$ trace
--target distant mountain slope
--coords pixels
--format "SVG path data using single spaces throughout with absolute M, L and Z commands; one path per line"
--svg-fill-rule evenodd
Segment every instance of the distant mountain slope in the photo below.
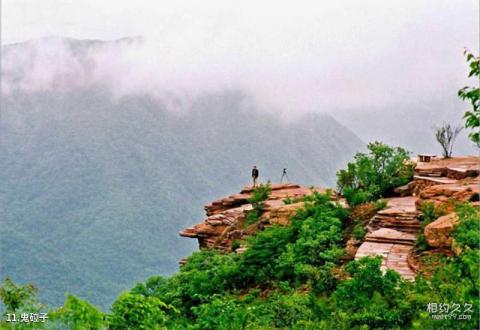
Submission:
M 463 126 L 464 122 L 463 115 L 468 108 L 468 104 L 459 100 L 453 89 L 451 95 L 443 95 L 438 99 L 430 102 L 410 104 L 411 100 L 406 100 L 405 104 L 389 107 L 376 107 L 369 109 L 344 109 L 335 113 L 334 117 L 357 134 L 365 141 L 379 140 L 392 145 L 400 145 L 415 154 L 420 153 L 435 153 L 441 156 L 441 147 L 435 139 L 435 127 L 439 127 L 444 123 L 449 123 L 455 126 Z M 478 155 L 478 150 L 467 137 L 470 131 L 464 129 L 457 138 L 453 149 L 454 155 Z
M 286 124 L 273 115 L 259 112 L 250 98 L 237 91 L 204 95 L 193 100 L 188 111 L 179 112 L 157 99 L 144 95 L 115 98 L 106 90 L 97 86 L 61 92 L 14 92 L 2 98 L 1 145 L 1 202 L 3 206 L 0 228 L 1 274 L 20 282 L 32 282 L 40 286 L 47 302 L 58 304 L 62 302 L 67 291 L 77 294 L 105 307 L 123 290 L 153 274 L 169 274 L 176 270 L 178 260 L 197 248 L 195 242 L 177 236 L 180 230 L 199 221 L 203 216 L 202 204 L 249 183 L 250 167 L 255 164 L 260 168 L 262 180 L 279 181 L 283 167 L 288 168 L 290 179 L 303 184 L 332 185 L 335 173 L 363 144 L 356 136 L 329 116 L 309 116 Z

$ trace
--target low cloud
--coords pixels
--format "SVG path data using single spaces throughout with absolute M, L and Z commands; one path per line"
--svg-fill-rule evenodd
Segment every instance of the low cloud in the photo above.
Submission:
M 144 28 L 145 36 L 105 42 L 93 41 L 78 41 L 56 37 L 44 38 L 2 47 L 2 93 L 6 95 L 16 90 L 30 91 L 59 90 L 95 85 L 109 86 L 116 96 L 135 93 L 190 95 L 229 88 L 240 88 L 247 91 L 264 104 L 292 113 L 349 108 L 387 107 L 393 104 L 422 102 L 440 97 L 453 98 L 457 90 L 466 83 L 466 67 L 462 52 L 465 45 L 474 50 L 478 49 L 478 18 L 472 14 L 477 6 L 476 2 L 419 1 L 412 5 L 394 1 L 390 5 L 367 2 L 346 1 L 342 6 L 330 4 L 310 10 L 300 6 L 294 8 L 279 6 L 277 11 L 267 6 L 251 13 L 244 7 L 237 10 L 223 8 L 194 11 L 183 8 L 181 13 L 174 10 L 164 15 L 154 26 L 146 15 L 149 28 Z

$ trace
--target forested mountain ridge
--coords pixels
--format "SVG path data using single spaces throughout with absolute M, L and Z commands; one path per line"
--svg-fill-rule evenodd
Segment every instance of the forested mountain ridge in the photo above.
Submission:
M 423 165 L 422 173 L 407 150 L 373 141 L 366 148 L 357 136 L 327 114 L 305 115 L 286 121 L 242 89 L 226 89 L 187 96 L 165 92 L 123 93 L 93 78 L 98 64 L 82 57 L 92 45 L 105 45 L 98 41 L 78 43 L 70 39 L 62 50 L 75 53 L 72 63 L 59 58 L 52 75 L 44 80 L 42 60 L 30 68 L 29 53 L 17 62 L 26 66 L 12 70 L 24 44 L 11 46 L 8 66 L 2 66 L 2 77 L 8 76 L 2 90 L 0 134 L 1 172 L 0 203 L 5 206 L 0 225 L 1 274 L 5 279 L 0 288 L 0 297 L 7 312 L 48 311 L 52 321 L 45 327 L 110 329 L 141 328 L 195 329 L 388 328 L 434 328 L 439 324 L 425 311 L 430 303 L 463 303 L 463 307 L 478 311 L 478 256 L 478 157 L 470 163 Z M 301 183 L 279 189 L 269 184 L 242 191 L 240 218 L 232 222 L 229 208 L 215 211 L 208 205 L 205 222 L 195 225 L 204 216 L 200 206 L 249 183 L 252 164 L 259 168 L 261 182 L 279 182 L 284 167 L 288 169 L 289 181 Z M 360 258 L 386 245 L 387 264 L 379 258 Z M 450 221 L 448 237 L 428 237 L 427 229 L 442 233 L 443 221 Z M 423 269 L 413 282 L 413 268 L 406 264 L 409 257 Z M 202 249 L 196 252 L 196 244 L 176 236 L 183 228 L 182 235 L 198 239 Z M 478 312 L 459 328 L 478 327 Z M 307 186 L 334 187 L 338 190 L 311 190 Z M 239 201 L 230 196 L 220 200 L 220 204 Z M 466 88 L 464 99 L 478 95 Z M 392 234 L 392 230 L 408 228 L 408 232 Z M 452 244 L 436 250 L 438 242 Z M 34 287 L 23 283 L 34 283 L 39 289 L 39 298 Z M 444 324 L 457 325 L 453 319 Z M 385 271 L 385 265 L 396 271 Z
M 203 95 L 193 100 L 189 110 L 181 112 L 148 95 L 127 96 L 117 99 L 109 90 L 96 87 L 59 92 L 32 92 L 18 91 L 2 97 L 1 148 L 2 187 L 1 197 L 4 208 L 0 246 L 2 253 L 1 273 L 19 281 L 34 282 L 40 286 L 47 303 L 60 304 L 67 290 L 105 307 L 133 281 L 141 280 L 152 274 L 170 274 L 178 268 L 178 260 L 195 249 L 195 244 L 179 238 L 176 233 L 182 228 L 194 223 L 202 215 L 201 204 L 250 181 L 249 172 L 253 163 L 260 167 L 262 180 L 278 181 L 283 167 L 289 168 L 289 175 L 298 182 L 326 184 L 362 143 L 356 136 L 328 116 L 313 116 L 286 123 L 272 115 L 258 111 L 252 99 L 237 90 Z
M 180 270 L 168 277 L 155 275 L 119 295 L 108 310 L 103 311 L 89 302 L 69 293 L 60 309 L 39 305 L 36 288 L 30 285 L 19 285 L 6 278 L 0 287 L 0 298 L 7 310 L 7 318 L 25 311 L 48 314 L 48 322 L 32 324 L 41 329 L 75 329 L 82 327 L 101 329 L 342 329 L 430 329 L 439 328 L 472 329 L 478 327 L 478 250 L 480 221 L 479 204 L 480 157 L 462 157 L 422 162 L 409 158 L 402 148 L 393 148 L 377 142 L 368 145 L 369 153 L 358 153 L 347 169 L 339 171 L 338 188 L 347 193 L 343 195 L 329 189 L 309 188 L 292 183 L 249 185 L 240 192 L 213 201 L 205 206 L 207 216 L 203 222 L 182 231 L 180 235 L 198 239 L 201 249 L 183 260 Z M 17 324 L 7 320 L 0 322 L 0 328 L 11 326 L 17 329 Z M 361 184 L 351 192 L 347 191 L 359 179 Z M 347 180 L 344 171 L 356 177 L 354 181 Z M 390 197 L 377 199 L 375 192 Z

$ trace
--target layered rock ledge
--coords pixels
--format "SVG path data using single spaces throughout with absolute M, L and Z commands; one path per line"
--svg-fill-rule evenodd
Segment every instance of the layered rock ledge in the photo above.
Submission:
M 289 222 L 289 217 L 295 213 L 297 209 L 302 208 L 301 198 L 312 193 L 313 189 L 294 184 L 289 183 L 285 184 L 271 184 L 272 191 L 269 197 L 265 202 L 265 208 L 260 218 L 260 222 L 252 226 L 245 226 L 245 223 L 248 211 L 252 210 L 252 206 L 249 200 L 252 196 L 252 186 L 246 186 L 240 193 L 231 195 L 217 200 L 205 206 L 206 218 L 199 224 L 187 228 L 180 232 L 180 236 L 198 239 L 200 248 L 210 248 L 217 249 L 229 252 L 232 251 L 232 245 L 235 240 L 242 239 L 258 230 L 258 227 L 263 227 L 276 224 L 279 225 L 287 225 Z M 284 200 L 288 198 L 291 200 L 292 204 L 285 204 Z M 319 188 L 313 190 L 320 192 L 325 192 L 325 189 Z M 239 248 L 237 252 L 241 252 L 243 248 Z
M 363 242 L 355 254 L 355 260 L 367 256 L 381 256 L 383 260 L 382 263 L 382 269 L 392 269 L 396 271 L 403 277 L 407 279 L 414 279 L 415 275 L 414 271 L 409 267 L 407 259 L 409 254 L 414 247 L 420 226 L 418 219 L 420 213 L 416 207 L 417 198 L 411 196 L 407 197 L 403 197 L 387 199 L 387 207 L 383 210 L 378 211 L 376 215 L 371 219 L 367 227 L 368 231 Z
M 421 226 L 418 219 L 421 214 L 419 210 L 421 205 L 426 202 L 430 202 L 437 206 L 442 206 L 449 212 L 453 212 L 455 203 L 469 201 L 478 205 L 480 189 L 480 157 L 456 157 L 448 159 L 434 159 L 429 162 L 417 162 L 415 169 L 415 174 L 412 182 L 394 190 L 400 197 L 387 199 L 387 205 L 386 209 L 378 211 L 370 221 L 367 227 L 368 232 L 364 241 L 358 249 L 355 256 L 356 259 L 366 256 L 383 256 L 382 269 L 394 269 L 403 277 L 407 279 L 413 279 L 419 270 L 410 266 L 409 256 L 413 251 Z M 452 243 L 449 235 L 457 222 L 455 213 L 451 213 L 426 226 L 424 233 L 429 244 L 433 247 L 449 247 Z
M 356 252 L 352 251 L 356 258 L 379 255 L 383 258 L 382 269 L 394 269 L 405 279 L 413 279 L 418 269 L 412 269 L 408 261 L 409 255 L 413 252 L 417 237 L 421 228 L 419 217 L 421 216 L 420 207 L 424 202 L 431 202 L 436 205 L 443 205 L 448 212 L 453 212 L 453 205 L 459 201 L 469 201 L 479 206 L 480 180 L 480 157 L 457 157 L 449 159 L 434 159 L 429 163 L 416 163 L 414 179 L 407 185 L 394 189 L 397 197 L 387 198 L 387 207 L 376 212 L 367 225 L 367 232 L 365 239 Z M 180 236 L 198 239 L 200 248 L 217 249 L 228 252 L 235 250 L 238 254 L 246 250 L 244 246 L 233 246 L 236 240 L 241 240 L 267 226 L 276 225 L 288 225 L 290 217 L 303 206 L 302 197 L 309 195 L 314 191 L 325 192 L 325 189 L 317 188 L 312 189 L 295 184 L 271 184 L 272 192 L 265 202 L 265 207 L 258 222 L 251 225 L 246 225 L 247 214 L 253 208 L 249 201 L 252 196 L 252 187 L 248 186 L 238 193 L 217 200 L 205 206 L 206 218 L 200 223 L 180 232 Z M 451 244 L 449 233 L 454 225 L 454 221 L 446 222 L 445 218 L 430 225 L 426 230 L 425 235 L 432 246 L 446 246 Z M 342 205 L 345 201 L 334 196 Z M 284 200 L 288 198 L 291 200 L 287 205 Z

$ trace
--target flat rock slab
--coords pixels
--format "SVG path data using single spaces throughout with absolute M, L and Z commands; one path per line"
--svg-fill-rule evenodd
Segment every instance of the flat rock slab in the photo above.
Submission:
M 413 213 L 417 212 L 415 204 L 418 198 L 411 196 L 404 197 L 392 198 L 386 199 L 387 203 L 387 208 L 378 212 L 378 214 L 382 214 L 389 215 L 387 214 L 408 213 Z
M 455 183 L 451 184 L 446 184 L 434 185 L 426 188 L 421 191 L 419 195 L 422 199 L 428 199 L 432 197 L 439 196 L 454 197 L 460 201 L 466 200 L 474 194 L 480 194 L 480 178 L 468 178 L 463 180 L 459 180 Z M 466 199 L 460 195 L 465 195 Z
M 399 240 L 400 241 L 407 241 L 414 242 L 416 241 L 416 237 L 414 234 L 403 232 L 388 228 L 382 228 L 370 233 L 366 234 L 365 240 L 367 241 L 371 239 L 379 239 L 395 241 Z
M 460 172 L 469 172 L 467 171 L 475 172 L 479 172 L 480 170 L 480 166 L 477 162 L 477 164 L 463 164 L 456 166 L 451 166 L 447 167 L 447 170 L 450 170 Z
M 439 184 L 452 184 L 458 182 L 456 181 L 458 180 L 445 177 L 432 177 L 416 175 L 412 178 L 414 178 L 414 180 L 422 180 Z
M 415 174 L 422 176 L 435 177 L 448 177 L 454 179 L 462 179 L 468 177 L 478 176 L 480 172 L 480 157 L 469 156 L 471 157 L 456 157 L 445 159 L 434 159 L 430 162 L 417 162 L 415 169 Z
M 480 157 L 476 156 L 469 156 L 465 157 L 459 157 L 445 158 L 447 159 L 441 158 L 437 158 L 433 159 L 429 162 L 418 162 L 416 168 L 422 169 L 426 169 L 438 167 L 448 167 L 469 166 L 473 165 L 474 166 L 480 164 Z
M 355 259 L 358 259 L 362 257 L 369 256 L 379 256 L 379 255 L 386 258 L 388 255 L 391 249 L 394 244 L 390 243 L 363 242 L 359 248 L 355 256 Z
M 394 270 L 400 274 L 403 278 L 411 280 L 415 279 L 415 274 L 408 264 L 407 259 L 408 255 L 413 248 L 413 245 L 407 245 L 387 243 L 365 242 L 359 247 L 355 256 L 355 260 L 367 256 L 381 256 L 383 260 L 381 267 L 383 270 L 390 269 Z
M 288 225 L 290 217 L 304 204 L 299 202 L 302 198 L 313 193 L 311 188 L 290 183 L 278 184 L 271 184 L 271 193 L 264 202 L 265 206 L 259 222 L 250 226 L 246 225 L 245 221 L 248 215 L 247 211 L 252 210 L 253 207 L 249 200 L 252 196 L 252 186 L 245 187 L 240 193 L 230 195 L 212 202 L 204 207 L 206 212 L 207 217 L 200 223 L 185 229 L 179 233 L 180 236 L 198 239 L 200 248 L 219 249 L 227 252 L 231 252 L 233 241 L 250 235 L 261 228 L 271 225 Z M 287 198 L 292 199 L 293 204 L 285 204 L 283 200 Z M 326 192 L 326 189 L 318 188 L 313 189 L 321 193 Z
M 226 210 L 244 205 L 249 203 L 248 199 L 252 197 L 252 191 L 253 187 L 251 185 L 245 187 L 240 193 L 234 194 L 214 201 L 204 207 L 208 216 L 218 213 L 224 212 Z M 272 191 L 267 201 L 266 202 L 272 205 L 279 205 L 283 204 L 282 200 L 288 197 L 292 199 L 299 198 L 312 194 L 312 190 L 308 187 L 301 186 L 296 184 L 287 183 L 285 184 L 272 184 L 271 187 Z M 316 186 L 315 190 L 321 193 L 327 192 L 325 191 L 327 190 Z M 277 201 L 279 202 L 272 202 Z
M 403 278 L 411 280 L 415 280 L 415 274 L 413 270 L 409 267 L 407 259 L 410 252 L 413 248 L 413 246 L 410 246 L 394 244 L 391 249 L 387 257 L 385 268 L 391 269 L 397 271 Z
M 416 208 L 417 197 L 409 196 L 407 197 L 391 198 L 387 200 L 387 208 L 378 212 L 372 220 L 376 225 L 381 227 L 374 231 L 367 234 L 364 242 L 356 252 L 355 259 L 367 256 L 382 256 L 383 261 L 382 266 L 382 270 L 391 269 L 397 271 L 404 279 L 415 279 L 415 274 L 408 265 L 407 258 L 409 253 L 413 248 L 416 238 L 414 233 L 405 232 L 405 225 L 412 226 L 418 224 L 416 218 L 419 213 Z M 386 227 L 404 228 L 402 231 Z M 417 232 L 418 228 L 412 227 L 412 231 Z

